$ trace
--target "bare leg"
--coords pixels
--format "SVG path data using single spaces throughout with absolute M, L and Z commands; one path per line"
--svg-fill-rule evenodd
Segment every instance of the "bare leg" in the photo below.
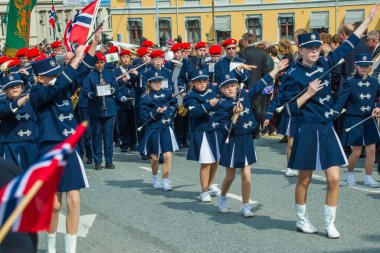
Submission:
M 307 192 L 309 185 L 310 184 L 313 172 L 312 170 L 299 170 L 299 172 L 298 179 L 295 191 L 295 200 L 296 204 L 302 205 L 306 204 L 307 196 Z
M 340 175 L 339 166 L 332 166 L 325 171 L 325 173 L 327 181 L 327 186 L 326 201 L 326 205 L 329 206 L 335 207 L 337 205 L 339 194 L 339 179 Z
M 219 161 L 215 161 L 217 162 L 211 164 L 210 168 L 210 172 L 208 186 L 212 185 L 213 184 L 214 184 L 215 179 L 219 165 Z
M 210 173 L 211 164 L 201 164 L 200 171 L 200 178 L 202 193 L 205 192 L 209 191 L 208 190 L 209 183 Z
M 67 206 L 66 230 L 68 234 L 75 235 L 76 233 L 77 235 L 80 216 L 80 191 L 78 190 L 74 190 L 67 192 L 66 196 Z
M 222 196 L 226 196 L 227 193 L 235 177 L 236 170 L 233 168 L 226 168 L 226 176 L 222 183 L 221 188 L 221 194 Z
M 251 192 L 251 166 L 245 166 L 245 167 L 241 169 L 241 174 L 242 186 L 241 188 L 242 192 L 242 196 L 243 204 L 245 204 L 249 203 L 250 196 Z
M 58 225 L 59 213 L 61 208 L 62 202 L 62 193 L 56 193 L 55 198 L 54 196 L 53 213 L 51 221 L 50 226 L 48 233 L 52 234 L 56 232 L 57 230 Z
M 352 146 L 352 152 L 348 159 L 349 164 L 348 165 L 348 172 L 353 172 L 355 167 L 356 163 L 360 156 L 362 151 L 362 147 L 360 146 Z
M 171 152 L 167 152 L 163 154 L 164 158 L 163 169 L 163 178 L 167 178 L 169 177 L 170 169 L 171 171 L 172 154 Z
M 293 142 L 294 138 L 290 136 L 287 136 L 288 140 L 287 147 L 287 161 L 289 161 L 291 153 Z
M 368 175 L 372 175 L 374 165 L 375 161 L 376 144 L 373 144 L 365 146 L 366 153 L 365 164 L 365 174 Z
M 153 176 L 156 176 L 158 173 L 159 157 L 158 155 L 152 154 L 151 157 L 151 164 L 152 172 Z

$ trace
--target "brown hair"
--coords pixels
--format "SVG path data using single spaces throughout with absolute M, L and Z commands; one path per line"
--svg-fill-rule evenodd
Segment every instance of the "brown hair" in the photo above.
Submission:
M 293 54 L 293 50 L 291 46 L 291 42 L 287 39 L 282 39 L 279 41 L 278 48 L 278 52 L 283 55 L 289 54 Z
M 332 36 L 330 34 L 326 33 L 321 33 L 321 35 L 320 33 L 321 39 L 323 43 L 324 44 L 329 44 L 330 40 Z
M 338 34 L 335 34 L 331 36 L 329 40 L 329 43 L 332 44 L 332 43 L 334 44 L 338 44 L 340 45 L 341 43 L 340 38 Z
M 266 51 L 267 51 L 268 54 L 274 57 L 277 57 L 278 56 L 278 52 L 277 48 L 273 45 L 272 45 L 268 47 Z

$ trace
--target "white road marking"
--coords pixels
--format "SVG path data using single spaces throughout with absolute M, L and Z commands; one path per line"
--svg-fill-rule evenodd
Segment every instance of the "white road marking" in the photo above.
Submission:
M 232 193 L 227 193 L 227 197 L 240 201 L 242 201 L 242 197 L 238 195 L 236 195 Z M 254 201 L 250 199 L 249 202 L 249 204 L 256 204 L 259 202 L 255 201 Z
M 152 172 L 152 169 L 149 167 L 139 167 L 139 168 L 149 172 Z M 159 173 L 162 171 L 158 170 L 158 174 Z
M 81 214 L 79 223 L 77 236 L 82 237 L 87 237 L 89 230 L 93 224 L 94 221 L 97 215 L 98 214 L 91 214 L 89 215 L 82 215 Z M 66 233 L 66 217 L 64 214 L 60 213 L 59 214 L 59 221 L 57 231 L 59 233 Z

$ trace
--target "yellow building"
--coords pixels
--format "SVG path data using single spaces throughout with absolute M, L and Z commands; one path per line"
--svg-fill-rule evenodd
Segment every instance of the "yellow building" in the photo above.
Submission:
M 276 42 L 281 38 L 293 39 L 294 31 L 300 28 L 305 28 L 309 31 L 323 31 L 332 34 L 336 33 L 339 26 L 345 23 L 352 23 L 363 20 L 369 13 L 371 8 L 379 0 L 214 0 L 215 32 L 213 34 L 213 15 L 212 0 L 158 0 L 159 34 L 161 45 L 169 38 L 176 38 L 179 34 L 184 41 L 188 41 L 192 43 L 199 41 L 212 41 L 214 34 L 217 41 L 230 37 L 240 39 L 242 34 L 250 32 L 256 36 L 257 40 Z M 111 0 L 112 32 L 114 40 L 135 44 L 140 44 L 142 36 L 158 44 L 156 36 L 156 0 Z M 380 29 L 380 13 L 369 29 Z

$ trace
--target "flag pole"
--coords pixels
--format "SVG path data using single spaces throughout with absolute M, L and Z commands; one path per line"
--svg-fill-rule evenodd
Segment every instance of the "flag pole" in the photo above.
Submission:
M 29 191 L 20 203 L 11 214 L 3 225 L 0 230 L 0 244 L 8 233 L 11 228 L 15 222 L 16 220 L 24 210 L 42 186 L 43 185 L 43 181 L 41 180 L 37 180 L 33 185 Z

